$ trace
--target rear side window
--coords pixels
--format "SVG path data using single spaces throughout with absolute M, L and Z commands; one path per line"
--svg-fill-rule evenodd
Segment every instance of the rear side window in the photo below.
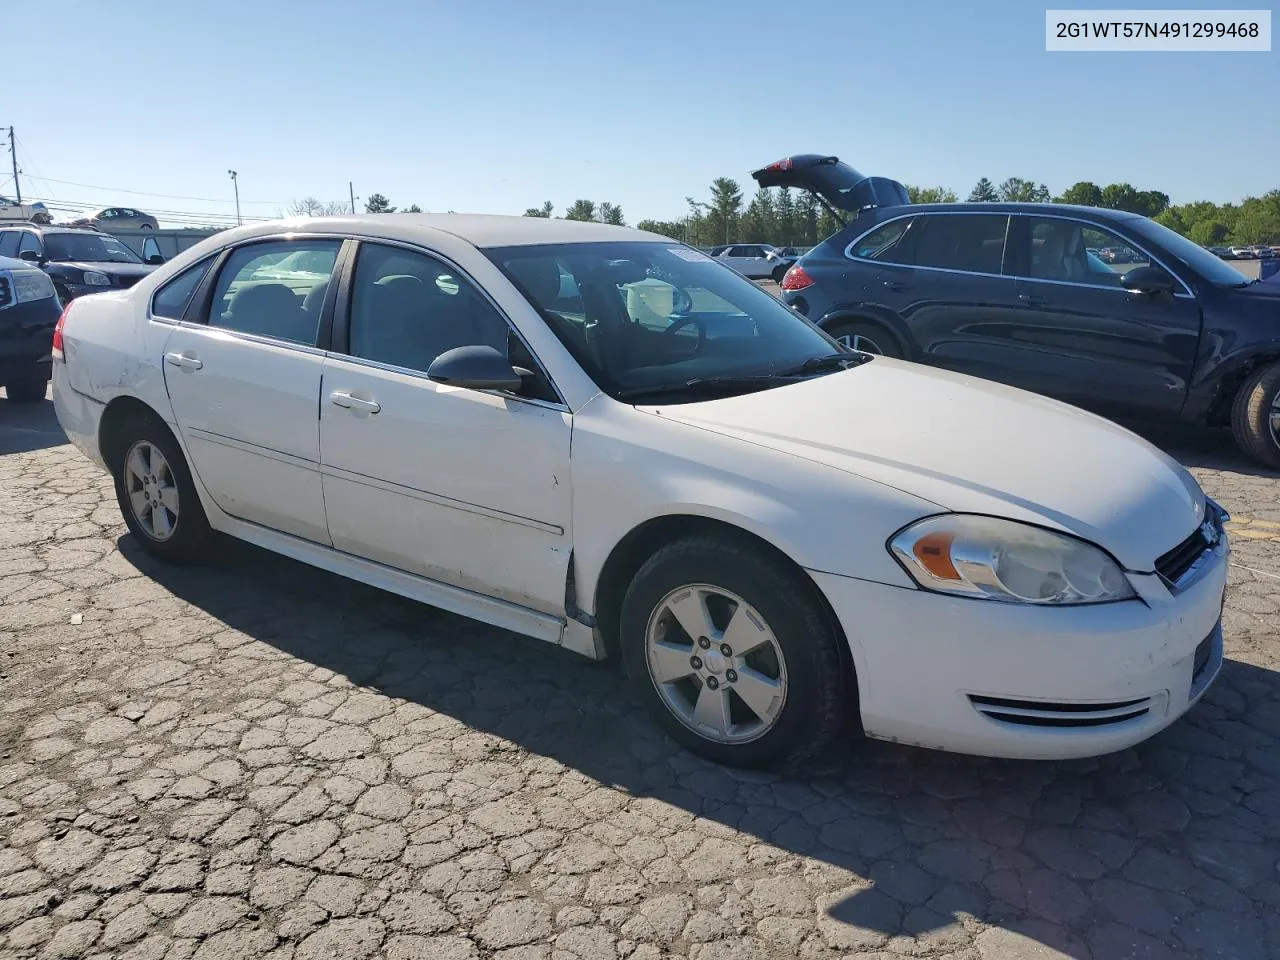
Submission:
M 999 275 L 1002 267 L 1008 216 L 991 214 L 935 214 L 924 217 L 923 232 L 917 243 L 915 261 L 916 265 L 961 271 Z
M 850 256 L 882 262 L 903 264 L 909 261 L 906 255 L 906 239 L 911 232 L 916 219 L 907 217 L 895 220 L 874 229 L 855 242 L 849 251 Z
M 153 296 L 152 303 L 152 316 L 175 320 L 181 319 L 196 289 L 202 280 L 210 265 L 212 259 L 206 259 L 182 272 L 159 288 Z
M 339 240 L 292 240 L 248 244 L 233 251 L 218 276 L 208 321 L 211 326 L 308 345 L 315 345 L 321 309 L 341 244 Z
M 16 257 L 19 238 L 19 231 L 6 231 L 0 233 L 0 256 L 11 257 Z

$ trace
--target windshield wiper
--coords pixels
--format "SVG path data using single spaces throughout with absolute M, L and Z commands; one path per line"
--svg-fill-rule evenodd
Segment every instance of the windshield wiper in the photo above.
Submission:
M 786 376 L 800 376 L 806 374 L 832 371 L 846 369 L 852 366 L 860 365 L 871 360 L 873 356 L 855 351 L 849 351 L 810 358 L 798 366 L 779 375 Z
M 794 382 L 800 378 L 795 375 L 785 374 L 764 374 L 762 375 L 730 375 L 707 377 L 696 377 L 680 383 L 627 388 L 618 391 L 617 396 L 621 399 L 629 399 L 644 396 L 692 395 L 714 394 L 744 388 L 748 390 L 761 389 L 784 382 Z

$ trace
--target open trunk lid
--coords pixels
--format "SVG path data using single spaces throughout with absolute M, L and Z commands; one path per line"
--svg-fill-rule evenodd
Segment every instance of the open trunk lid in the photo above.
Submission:
M 752 172 L 752 176 L 760 187 L 791 187 L 810 191 L 838 210 L 854 213 L 869 207 L 904 205 L 910 203 L 906 188 L 897 181 L 882 177 L 867 177 L 833 155 L 803 154 L 785 158 Z

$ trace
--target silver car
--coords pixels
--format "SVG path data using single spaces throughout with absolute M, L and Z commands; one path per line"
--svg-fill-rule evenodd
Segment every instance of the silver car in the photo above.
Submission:
M 780 283 L 782 276 L 795 261 L 796 257 L 785 257 L 775 246 L 767 244 L 737 244 L 715 248 L 710 255 L 728 265 L 744 276 L 751 279 L 772 279 Z
M 113 230 L 152 230 L 159 229 L 158 222 L 154 216 L 133 208 L 112 207 L 86 213 L 83 219 L 98 229 L 109 232 Z

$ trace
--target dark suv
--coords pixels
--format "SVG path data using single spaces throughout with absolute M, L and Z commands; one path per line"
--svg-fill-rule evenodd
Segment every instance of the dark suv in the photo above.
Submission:
M 97 230 L 24 225 L 0 228 L 0 256 L 14 257 L 37 264 L 48 274 L 64 304 L 80 295 L 130 287 L 164 260 L 157 254 L 144 261 L 120 240 Z
M 49 278 L 31 264 L 20 260 L 0 257 L 0 386 L 5 387 L 8 400 L 12 402 L 38 402 L 44 398 L 51 371 L 52 335 L 62 308 Z
M 1270 466 L 1280 468 L 1280 287 L 1251 280 L 1201 247 L 1150 219 L 1121 211 L 1043 203 L 909 204 L 905 189 L 895 181 L 865 177 L 834 157 L 802 154 L 753 172 L 759 185 L 809 189 L 847 225 L 808 252 L 783 278 L 781 298 L 845 344 L 863 351 L 914 360 L 1010 384 L 1118 416 L 1182 420 L 1211 425 L 1231 425 L 1241 447 Z

